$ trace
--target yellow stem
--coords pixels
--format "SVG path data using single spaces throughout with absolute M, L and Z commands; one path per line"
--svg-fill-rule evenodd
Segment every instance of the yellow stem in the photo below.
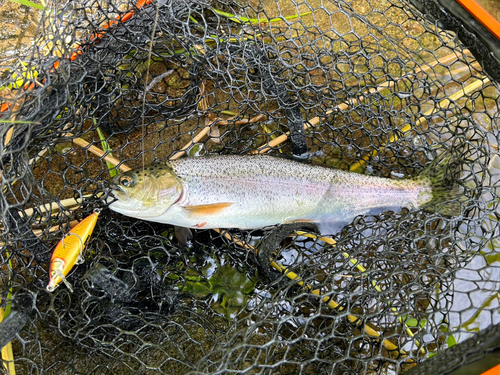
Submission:
M 4 346 L 1 351 L 1 355 L 4 362 L 4 366 L 8 375 L 14 375 L 16 374 L 15 370 L 13 353 L 12 346 L 11 342 L 10 342 Z M 0 322 L 2 322 L 4 317 L 5 312 L 3 308 L 0 308 Z
M 319 237 L 313 234 L 300 231 L 297 231 L 296 234 L 305 237 L 313 239 L 318 239 L 332 246 L 336 246 L 336 241 L 331 238 L 327 237 Z M 343 251 L 342 256 L 351 262 L 361 273 L 368 272 L 362 265 L 358 263 L 357 259 L 352 258 L 348 253 L 344 252 Z M 398 312 L 396 308 L 391 307 L 391 309 L 395 315 L 400 323 L 403 324 L 408 335 L 413 338 L 414 334 L 411 330 L 402 319 Z M 376 291 L 382 294 L 382 291 L 378 284 L 375 280 L 372 280 L 372 284 Z M 426 351 L 422 346 L 419 351 L 425 356 Z M 416 345 L 420 347 L 420 342 L 417 340 L 415 340 Z

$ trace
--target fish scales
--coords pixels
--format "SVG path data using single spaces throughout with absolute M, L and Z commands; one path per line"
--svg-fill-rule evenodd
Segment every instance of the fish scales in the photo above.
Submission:
M 210 227 L 231 227 L 236 226 L 242 229 L 249 229 L 279 223 L 291 222 L 295 220 L 345 222 L 360 214 L 376 211 L 380 208 L 416 206 L 420 189 L 425 189 L 411 180 L 399 181 L 341 171 L 268 156 L 237 156 L 233 157 L 210 157 L 201 161 L 193 158 L 181 160 L 171 163 L 172 168 L 185 183 L 186 188 L 185 201 L 180 204 L 197 205 L 230 202 L 235 203 L 224 211 L 224 218 L 207 222 Z

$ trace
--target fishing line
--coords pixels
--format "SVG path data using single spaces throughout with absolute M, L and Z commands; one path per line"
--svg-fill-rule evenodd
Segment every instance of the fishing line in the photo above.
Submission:
M 142 155 L 142 166 L 143 172 L 145 165 L 144 146 L 145 130 L 145 118 L 144 120 L 145 112 L 145 105 L 147 92 L 150 85 L 148 85 L 149 75 L 149 71 L 151 63 L 151 59 L 153 46 L 158 21 L 159 13 L 159 7 L 157 3 L 153 2 L 155 5 L 155 17 L 154 21 L 151 35 L 150 40 L 150 44 L 148 52 L 148 58 L 146 68 L 146 72 L 144 85 L 145 87 L 144 94 L 142 100 L 142 111 L 141 118 L 142 118 L 141 129 L 142 129 L 140 147 L 140 151 Z

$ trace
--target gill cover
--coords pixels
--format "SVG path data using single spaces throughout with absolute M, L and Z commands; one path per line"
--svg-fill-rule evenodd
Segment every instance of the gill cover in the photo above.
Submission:
M 124 214 L 141 218 L 155 217 L 162 214 L 181 197 L 182 191 L 182 184 L 171 168 L 167 165 L 157 163 L 144 168 L 140 168 L 126 172 L 115 177 L 113 181 L 120 189 L 113 192 L 118 201 L 111 204 L 110 208 L 116 211 Z

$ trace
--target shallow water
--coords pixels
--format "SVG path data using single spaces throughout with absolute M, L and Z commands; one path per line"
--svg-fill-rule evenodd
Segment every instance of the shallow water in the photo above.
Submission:
M 497 1 L 499 0 L 476 0 L 477 3 L 482 7 L 491 15 L 497 20 L 500 21 L 500 2 Z
M 0 6 L 0 18 L 2 22 L 2 26 L 0 29 L 0 56 L 5 57 L 16 57 L 19 52 L 27 49 L 33 42 L 36 31 L 38 20 L 41 14 L 40 10 L 35 9 L 17 4 L 9 1 L 5 1 Z
M 451 311 L 449 315 L 451 331 L 456 330 L 462 332 L 460 335 L 454 334 L 457 341 L 461 341 L 469 335 L 472 330 L 485 328 L 492 323 L 500 321 L 498 289 L 500 289 L 500 269 L 500 260 L 496 258 L 499 245 L 497 241 L 492 241 L 491 246 L 473 258 L 471 262 L 457 272 L 454 284 L 454 292 Z M 4 30 L 9 36 L 3 46 L 12 52 L 12 48 L 21 48 L 18 41 L 29 44 L 30 40 L 29 28 L 35 24 L 34 20 L 40 12 L 35 10 L 28 11 L 30 16 L 25 19 L 16 14 L 7 16 L 13 26 Z M 291 264 L 297 261 L 301 261 L 307 253 L 299 254 L 293 250 L 287 253 L 282 254 L 285 262 Z M 487 123 L 488 116 L 481 114 L 477 116 L 478 123 L 483 123 L 485 131 L 491 134 L 495 124 Z M 316 16 L 316 22 L 320 27 L 324 21 L 327 29 L 331 27 L 329 18 L 319 12 Z M 206 273 L 207 279 L 217 274 L 213 259 L 209 263 Z M 287 1 L 289 8 L 284 5 L 281 9 L 281 14 L 294 14 L 298 11 Z M 283 301 L 280 307 L 285 316 L 289 316 L 291 306 L 288 301 Z M 340 16 L 335 25 L 338 31 L 350 27 L 347 22 L 342 22 Z M 255 293 L 258 297 L 271 299 L 271 295 L 266 292 L 255 289 Z M 205 151 L 202 147 L 193 146 L 191 150 L 194 156 Z M 147 150 L 153 147 L 157 143 L 156 139 L 151 138 L 151 146 L 145 142 L 141 145 Z M 496 10 L 500 9 L 500 5 L 493 1 L 482 0 Z M 131 151 L 130 155 L 122 155 L 122 159 L 129 158 L 131 163 L 135 157 L 135 153 Z M 425 110 L 432 108 L 436 103 L 431 101 L 423 104 Z M 445 72 L 441 81 L 443 85 L 452 77 Z M 299 326 L 307 321 L 298 318 L 292 323 Z M 223 294 L 218 293 L 216 299 L 215 303 L 222 301 Z M 255 306 L 251 300 L 246 308 L 250 310 Z M 233 310 L 225 309 L 226 314 L 232 317 Z M 439 313 L 435 313 L 433 317 L 439 322 Z M 467 74 L 468 66 L 460 66 Z M 490 97 L 494 97 L 499 94 L 495 91 Z M 453 87 L 449 93 L 456 91 L 457 87 Z M 180 145 L 184 144 L 185 140 L 179 140 Z M 313 18 L 305 18 L 307 23 Z M 139 149 L 139 141 L 134 143 Z M 495 144 L 492 138 L 489 144 Z M 234 308 L 239 308 L 241 304 L 237 304 Z M 435 336 L 431 336 L 430 340 L 435 340 Z M 235 294 L 239 299 L 239 295 L 236 290 Z M 20 7 L 15 3 L 12 7 Z M 492 112 L 497 109 L 493 105 Z M 419 141 L 415 136 L 415 143 Z M 374 22 L 381 21 L 375 18 Z M 440 117 L 436 116 L 437 123 Z M 165 138 L 171 137 L 168 133 Z M 492 183 L 498 184 L 498 180 Z M 170 152 L 168 148 L 166 155 Z M 318 2 L 314 2 L 316 7 Z M 454 75 L 455 79 L 459 78 Z

